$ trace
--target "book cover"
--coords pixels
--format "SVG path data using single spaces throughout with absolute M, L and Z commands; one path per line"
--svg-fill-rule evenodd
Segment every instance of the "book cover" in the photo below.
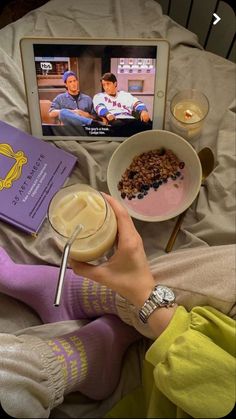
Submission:
M 47 214 L 48 206 L 52 197 L 65 183 L 76 163 L 77 158 L 71 154 L 51 144 L 22 131 L 5 122 L 0 121 L 0 219 L 13 225 L 29 233 L 37 233 Z

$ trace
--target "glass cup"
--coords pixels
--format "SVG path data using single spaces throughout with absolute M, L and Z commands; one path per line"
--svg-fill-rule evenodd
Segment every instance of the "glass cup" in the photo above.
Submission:
M 117 234 L 117 226 L 116 217 L 112 208 L 102 194 L 88 185 L 84 184 L 75 184 L 61 189 L 55 194 L 50 203 L 48 210 L 48 217 L 52 230 L 53 236 L 60 250 L 63 250 L 79 224 L 81 228 L 73 242 L 70 248 L 70 257 L 81 262 L 85 262 L 98 261 L 105 256 L 112 250 Z
M 170 126 L 172 131 L 178 134 L 189 141 L 194 140 L 200 137 L 202 130 L 204 121 L 209 111 L 209 102 L 206 96 L 201 92 L 195 89 L 187 89 L 177 93 L 172 99 L 170 105 Z

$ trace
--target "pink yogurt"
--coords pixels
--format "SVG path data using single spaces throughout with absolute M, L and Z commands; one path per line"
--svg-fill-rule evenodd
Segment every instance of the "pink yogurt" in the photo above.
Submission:
M 168 183 L 162 183 L 156 191 L 152 188 L 149 189 L 148 194 L 143 197 L 142 199 L 134 198 L 132 200 L 124 199 L 126 206 L 128 207 L 137 213 L 144 215 L 151 216 L 162 216 L 167 215 L 177 208 L 185 198 L 188 187 L 188 177 L 186 172 L 186 168 L 179 170 L 182 174 L 175 180 L 168 178 Z

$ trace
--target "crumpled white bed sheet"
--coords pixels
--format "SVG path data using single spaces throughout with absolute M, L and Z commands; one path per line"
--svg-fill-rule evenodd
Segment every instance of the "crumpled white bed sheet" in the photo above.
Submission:
M 133 0 L 129 2 L 125 0 L 100 0 L 99 4 L 94 0 L 52 0 L 43 6 L 29 13 L 24 17 L 0 30 L 0 119 L 5 121 L 25 131 L 29 131 L 29 122 L 19 46 L 20 39 L 25 36 L 81 37 L 113 37 L 166 38 L 170 44 L 170 59 L 166 119 L 165 129 L 169 130 L 169 103 L 171 98 L 178 90 L 190 87 L 201 90 L 209 97 L 210 109 L 201 138 L 192 144 L 197 151 L 206 146 L 211 147 L 215 157 L 215 168 L 186 215 L 182 228 L 178 235 L 173 252 L 188 248 L 235 243 L 235 64 L 223 58 L 203 50 L 199 43 L 196 35 L 185 29 L 163 14 L 160 5 L 153 0 Z M 5 223 L 0 222 L 0 246 L 4 247 L 15 262 L 23 263 L 60 265 L 60 254 L 50 236 L 48 223 L 46 219 L 36 239 Z M 97 141 L 78 142 L 70 140 L 56 141 L 58 146 L 78 156 L 78 164 L 70 179 L 70 183 L 85 182 L 102 191 L 108 192 L 106 181 L 106 170 L 110 157 L 118 145 L 117 142 Z M 134 367 L 141 351 L 134 347 L 128 359 L 129 368 L 133 371 L 130 376 L 124 367 L 119 387 L 112 397 L 101 403 L 93 402 L 76 394 L 67 396 L 63 405 L 53 411 L 50 417 L 101 417 L 123 393 L 125 385 L 134 385 L 140 379 Z M 49 336 L 53 333 L 54 325 L 41 325 L 41 321 L 33 311 L 16 300 L 0 294 L 0 332 L 15 333 L 27 328 L 26 333 L 38 333 L 44 336 Z M 150 261 L 158 255 L 165 254 L 164 249 L 176 220 L 171 220 L 154 224 L 135 220 L 135 225 L 143 238 L 146 251 Z M 64 328 L 75 327 L 74 323 L 69 326 L 65 321 Z

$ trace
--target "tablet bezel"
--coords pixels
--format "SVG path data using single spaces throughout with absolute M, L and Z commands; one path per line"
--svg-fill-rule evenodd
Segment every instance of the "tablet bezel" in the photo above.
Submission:
M 36 73 L 34 50 L 34 45 L 46 44 L 53 45 L 100 45 L 104 46 L 111 45 L 121 46 L 125 45 L 130 46 L 152 46 L 156 47 L 156 61 L 158 58 L 155 74 L 155 80 L 154 99 L 153 112 L 152 129 L 164 129 L 168 77 L 169 59 L 169 51 L 170 49 L 168 40 L 158 38 L 152 39 L 128 38 L 82 38 L 80 37 L 76 38 L 72 37 L 62 38 L 40 37 L 25 37 L 20 40 L 20 47 L 23 71 L 29 117 L 30 127 L 32 135 L 51 141 L 59 140 L 93 141 L 97 140 L 114 141 L 123 141 L 128 137 L 105 136 L 93 136 L 89 135 L 85 136 L 53 135 L 45 135 L 43 132 L 43 126 L 41 118 L 41 114 L 39 104 L 39 96 Z M 81 90 L 84 94 L 85 93 L 82 88 Z

